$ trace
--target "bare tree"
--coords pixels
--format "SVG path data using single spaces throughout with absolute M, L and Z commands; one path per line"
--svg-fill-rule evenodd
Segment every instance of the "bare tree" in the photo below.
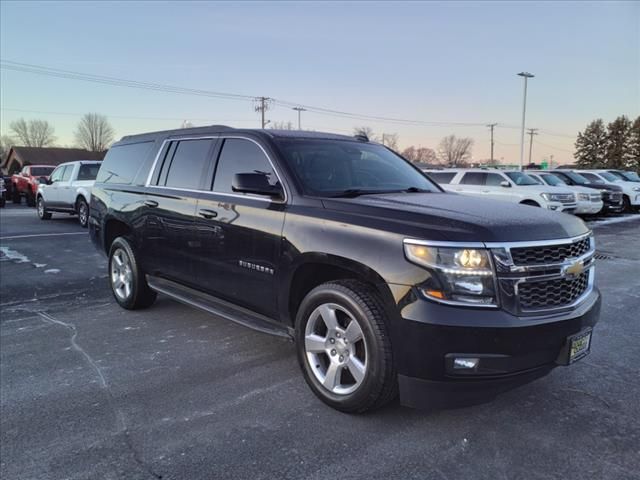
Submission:
M 88 113 L 83 116 L 78 125 L 75 134 L 76 142 L 82 147 L 90 151 L 97 152 L 101 152 L 107 150 L 109 146 L 112 142 L 114 137 L 114 131 L 108 121 L 106 116 L 95 113 Z
M 0 135 L 0 163 L 2 163 L 8 154 L 14 142 L 12 138 L 6 135 L 2 135 L 1 137 Z
M 279 130 L 294 130 L 294 127 L 291 121 L 287 122 L 282 121 L 282 122 L 275 121 L 275 122 L 270 123 L 270 129 Z
M 381 143 L 386 146 L 395 151 L 397 151 L 399 147 L 398 142 L 399 144 L 399 137 L 397 133 L 390 134 L 384 133 L 383 133 L 381 137 Z
M 372 128 L 366 126 L 363 126 L 359 127 L 355 127 L 354 130 L 354 135 L 361 135 L 365 136 L 371 140 L 372 140 L 376 137 L 374 137 L 374 132 Z
M 24 146 L 35 147 L 42 147 L 50 145 L 55 141 L 54 130 L 53 126 L 44 120 L 33 120 L 27 121 L 22 118 L 10 123 L 10 129 L 16 138 L 17 142 Z
M 432 164 L 437 162 L 437 158 L 436 152 L 432 148 L 422 147 L 417 148 L 414 146 L 410 146 L 403 151 L 402 155 L 409 160 L 414 163 Z
M 440 142 L 438 150 L 438 156 L 441 162 L 452 167 L 463 166 L 467 164 L 467 160 L 471 157 L 473 142 L 472 138 L 458 138 L 454 135 L 449 135 Z

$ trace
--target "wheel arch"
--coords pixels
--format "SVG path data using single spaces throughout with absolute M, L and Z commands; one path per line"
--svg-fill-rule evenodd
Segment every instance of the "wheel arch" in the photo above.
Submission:
M 106 220 L 104 224 L 103 243 L 105 254 L 108 255 L 113 242 L 117 237 L 130 234 L 132 231 L 131 227 L 123 221 L 115 217 L 111 217 Z
M 293 325 L 298 308 L 306 295 L 314 288 L 329 281 L 345 279 L 356 279 L 373 288 L 380 296 L 389 315 L 393 314 L 395 304 L 392 293 L 387 283 L 380 274 L 368 266 L 348 258 L 322 253 L 309 252 L 301 255 L 297 262 L 289 269 L 282 281 L 283 287 L 280 292 L 279 307 L 281 318 L 289 325 Z

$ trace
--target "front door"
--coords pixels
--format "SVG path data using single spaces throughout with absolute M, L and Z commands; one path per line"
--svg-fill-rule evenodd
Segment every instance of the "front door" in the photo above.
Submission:
M 50 207 L 54 208 L 59 206 L 59 192 L 58 188 L 61 182 L 66 169 L 68 169 L 67 165 L 62 165 L 55 168 L 49 178 L 49 183 L 43 187 L 43 195 L 46 205 Z
M 211 156 L 216 139 L 212 138 L 198 139 L 178 139 L 167 142 L 162 150 L 145 197 L 142 218 L 144 233 L 141 237 L 143 264 L 147 273 L 169 279 L 192 287 L 196 286 L 195 271 L 197 248 L 197 236 L 194 219 L 198 197 L 202 188 L 204 177 L 210 166 Z
M 197 268 L 197 277 L 202 289 L 207 292 L 241 305 L 268 316 L 275 316 L 277 309 L 277 289 L 285 206 L 285 198 L 276 199 L 266 196 L 235 193 L 232 188 L 233 176 L 240 173 L 263 173 L 272 185 L 281 184 L 271 161 L 260 145 L 246 138 L 224 138 L 218 152 L 218 159 L 211 191 L 201 196 L 198 202 L 196 220 L 201 251 Z

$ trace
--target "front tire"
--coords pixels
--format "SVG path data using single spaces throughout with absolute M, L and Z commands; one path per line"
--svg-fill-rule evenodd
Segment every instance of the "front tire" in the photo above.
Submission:
M 38 217 L 42 220 L 49 220 L 52 218 L 52 214 L 47 211 L 46 206 L 44 200 L 41 195 L 37 200 L 36 205 Z
M 634 211 L 634 208 L 632 207 L 630 197 L 627 195 L 623 195 L 623 212 L 630 212 L 630 213 Z
M 26 193 L 26 202 L 27 206 L 31 207 L 35 207 L 36 205 L 36 199 L 34 194 L 30 191 Z
M 88 224 L 89 214 L 89 206 L 84 198 L 80 197 L 76 204 L 76 210 L 78 218 L 80 224 L 82 228 L 87 228 Z
M 108 267 L 111 290 L 115 299 L 121 307 L 132 310 L 146 308 L 153 304 L 157 296 L 156 292 L 152 291 L 147 284 L 144 274 L 138 262 L 129 240 L 124 237 L 118 237 L 113 242 L 110 249 Z
M 12 203 L 16 204 L 20 204 L 21 202 L 21 196 L 16 187 L 14 186 L 13 190 L 12 191 Z
M 315 288 L 303 299 L 296 317 L 296 343 L 298 359 L 306 381 L 315 395 L 328 405 L 338 410 L 349 413 L 360 413 L 378 408 L 390 402 L 397 394 L 397 375 L 382 302 L 377 292 L 365 284 L 355 280 L 344 280 L 322 284 Z

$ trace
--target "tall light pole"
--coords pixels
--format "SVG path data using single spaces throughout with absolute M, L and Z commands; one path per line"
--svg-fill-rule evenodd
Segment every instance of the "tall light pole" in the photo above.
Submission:
M 301 113 L 302 111 L 306 111 L 306 109 L 302 107 L 293 107 L 292 109 L 298 112 L 298 130 L 301 130 Z
M 522 118 L 521 133 L 520 164 L 520 170 L 523 170 L 524 152 L 525 119 L 526 117 L 526 106 L 527 86 L 527 82 L 529 78 L 533 78 L 534 76 L 533 74 L 526 72 L 521 72 L 516 75 L 520 76 L 524 78 L 524 86 L 523 103 Z

